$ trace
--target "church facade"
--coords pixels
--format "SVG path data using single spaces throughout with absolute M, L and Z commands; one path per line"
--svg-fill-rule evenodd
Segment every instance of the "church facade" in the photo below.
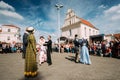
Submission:
M 72 9 L 68 9 L 64 23 L 61 29 L 62 33 L 62 36 L 69 38 L 74 39 L 75 34 L 77 34 L 79 37 L 79 39 L 84 39 L 82 38 L 89 40 L 89 36 L 96 35 L 100 34 L 99 33 L 99 29 L 98 29 L 92 24 L 88 21 L 78 17 L 78 15 L 77 17 L 75 13 Z

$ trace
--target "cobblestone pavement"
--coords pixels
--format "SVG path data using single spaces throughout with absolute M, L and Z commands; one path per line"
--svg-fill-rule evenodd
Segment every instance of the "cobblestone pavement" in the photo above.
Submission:
M 74 54 L 70 53 L 63 53 L 59 54 L 59 53 L 54 52 L 53 51 L 52 56 L 53 65 L 49 66 L 48 67 L 47 63 L 44 63 L 40 66 L 39 67 L 38 71 L 39 73 L 37 77 L 33 78 L 25 78 L 23 74 L 24 72 L 24 59 L 20 58 L 23 56 L 19 53 L 14 53 L 4 54 L 0 54 L 0 80 L 120 80 L 120 59 L 111 58 L 101 57 L 94 56 L 90 56 L 92 63 L 91 65 L 87 65 L 79 63 L 74 63 L 73 58 L 74 58 Z

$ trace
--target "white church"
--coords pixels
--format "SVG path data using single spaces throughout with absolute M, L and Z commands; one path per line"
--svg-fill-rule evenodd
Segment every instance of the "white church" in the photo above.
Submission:
M 21 42 L 20 29 L 20 28 L 14 25 L 4 25 L 0 26 L 0 41 L 2 42 L 11 43 L 15 42 L 16 43 L 20 43 Z
M 89 40 L 89 36 L 96 35 L 100 34 L 99 33 L 99 29 L 97 28 L 92 24 L 88 21 L 78 17 L 78 15 L 77 17 L 75 13 L 72 9 L 68 9 L 64 23 L 61 29 L 62 33 L 62 36 L 69 38 L 74 39 L 75 34 L 77 34 L 78 35 L 80 39 L 84 39 L 82 38 Z

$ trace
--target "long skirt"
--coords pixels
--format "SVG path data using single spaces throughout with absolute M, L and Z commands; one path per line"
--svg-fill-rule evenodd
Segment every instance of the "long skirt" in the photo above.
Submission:
M 28 51 L 27 53 L 26 51 L 25 64 L 25 70 L 24 75 L 30 77 L 28 76 L 33 77 L 37 75 L 37 68 L 36 55 L 33 53 Z
M 84 64 L 91 64 L 91 61 L 89 55 L 88 48 L 85 46 L 83 46 L 81 51 L 80 58 L 80 62 Z
M 39 64 L 41 64 L 41 63 L 46 61 L 47 58 L 46 55 L 45 51 L 40 51 L 39 56 Z

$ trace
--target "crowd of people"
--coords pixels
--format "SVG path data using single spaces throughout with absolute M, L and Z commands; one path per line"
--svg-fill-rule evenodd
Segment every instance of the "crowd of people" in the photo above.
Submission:
M 113 57 L 117 58 L 120 57 L 120 40 L 118 39 L 116 39 L 113 41 L 108 42 L 107 40 L 100 41 L 102 42 L 99 41 L 91 43 L 89 47 L 90 54 L 101 56 L 106 57 Z
M 76 49 L 75 51 L 76 46 L 75 46 L 76 44 L 78 48 L 81 48 L 82 47 L 82 43 L 86 43 L 86 47 L 87 46 L 89 50 L 89 54 L 92 55 L 101 56 L 105 57 L 109 57 L 120 58 L 120 39 L 115 38 L 114 41 L 110 41 L 108 42 L 107 40 L 99 41 L 95 41 L 91 42 L 91 43 L 84 39 L 78 40 L 78 43 L 74 44 L 74 40 L 71 41 L 66 43 L 62 43 L 60 46 L 60 49 L 61 53 L 67 52 L 68 53 L 75 53 Z M 59 47 L 59 45 L 56 45 L 55 50 L 56 51 L 58 51 Z
M 22 44 L 20 43 L 14 43 L 16 42 L 10 43 L 4 43 L 0 42 L 0 52 L 1 54 L 14 53 L 21 53 L 23 49 L 22 46 Z

